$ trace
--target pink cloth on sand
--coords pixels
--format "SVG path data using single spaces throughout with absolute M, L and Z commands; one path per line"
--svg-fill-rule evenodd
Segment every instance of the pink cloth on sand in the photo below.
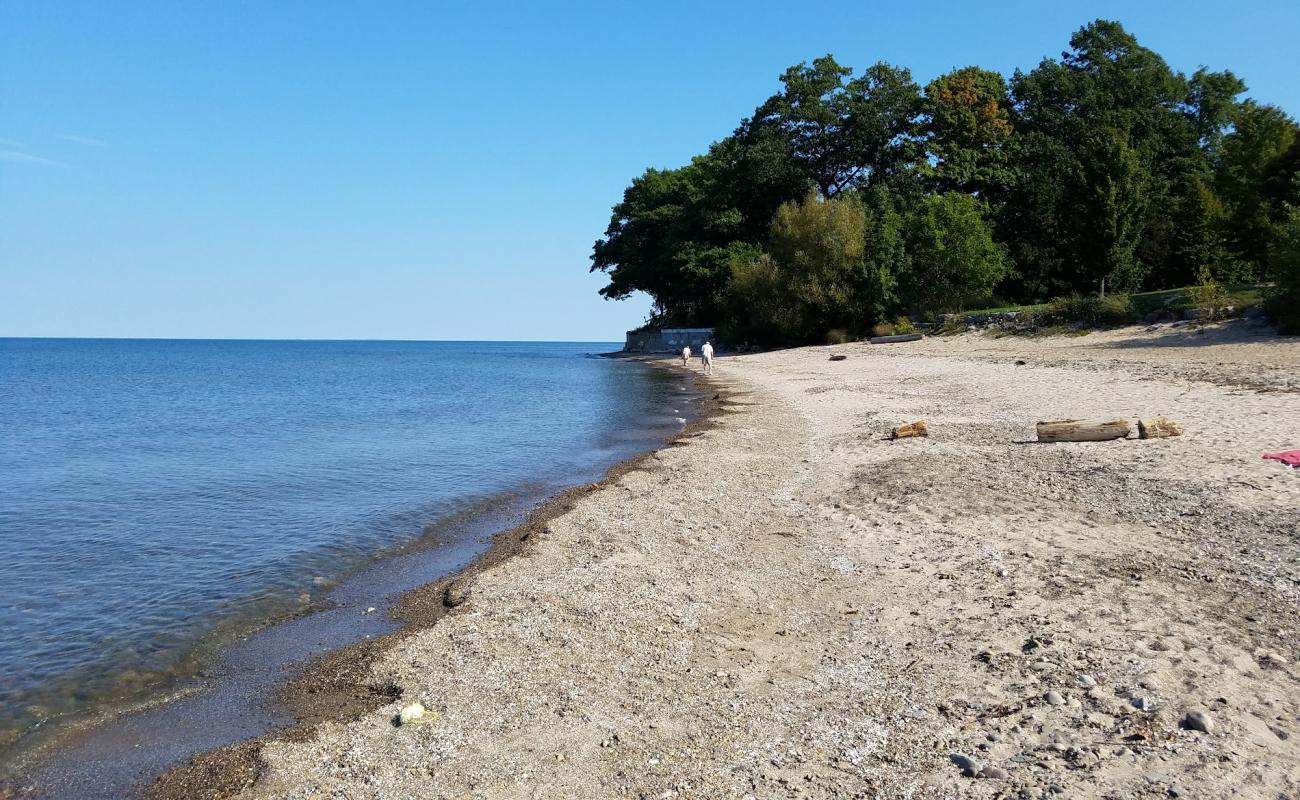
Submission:
M 1278 460 L 1291 467 L 1300 467 L 1300 450 L 1292 450 L 1275 453 L 1265 453 L 1262 458 Z

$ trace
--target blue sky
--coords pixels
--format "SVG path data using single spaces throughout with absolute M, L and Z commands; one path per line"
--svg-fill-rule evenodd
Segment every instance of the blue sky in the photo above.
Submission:
M 677 166 L 727 133 L 773 90 L 784 67 L 829 52 L 858 69 L 880 59 L 910 67 L 919 81 L 973 63 L 1007 73 L 1060 53 L 1073 30 L 1095 17 L 1117 18 L 1179 69 L 1231 68 L 1249 84 L 1251 96 L 1300 113 L 1300 2 L 948 3 L 534 3 L 334 2 L 74 3 L 55 0 L 8 0 L 0 5 L 0 335 L 285 338 L 618 339 L 649 310 L 645 298 L 612 304 L 595 295 L 603 280 L 587 273 L 589 251 L 628 180 L 647 166 Z

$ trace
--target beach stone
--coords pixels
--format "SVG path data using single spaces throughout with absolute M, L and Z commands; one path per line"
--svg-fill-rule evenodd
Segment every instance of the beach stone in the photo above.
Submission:
M 954 752 L 950 754 L 950 760 L 961 772 L 966 777 L 973 777 L 983 768 L 980 762 L 971 757 L 959 752 Z
M 460 606 L 468 600 L 470 595 L 469 587 L 460 581 L 455 581 L 448 585 L 444 593 L 443 603 L 446 607 L 453 608 Z
M 1001 768 L 994 766 L 986 766 L 977 772 L 977 777 L 987 779 L 1002 780 L 1008 777 L 1007 771 Z
M 406 705 L 401 708 L 398 715 L 398 723 L 403 726 L 415 724 L 419 724 L 433 721 L 437 719 L 437 714 L 428 710 L 423 704 L 417 702 Z
M 1254 654 L 1257 661 L 1267 666 L 1279 667 L 1289 665 L 1289 660 L 1285 657 L 1273 651 L 1265 650 L 1257 650 Z
M 1156 706 L 1155 702 L 1149 698 L 1145 697 L 1137 697 L 1132 700 L 1131 703 L 1133 707 L 1141 711 L 1147 712 L 1155 710 Z
M 1064 697 L 1060 693 L 1055 690 L 1050 690 L 1045 693 L 1043 699 L 1049 704 L 1055 706 L 1063 705 L 1066 702 Z
M 1214 733 L 1215 724 L 1212 718 L 1206 712 L 1199 710 L 1191 710 L 1185 715 L 1180 723 L 1183 728 L 1210 734 Z
M 1088 674 L 1081 674 L 1077 676 L 1077 680 L 1080 685 L 1086 688 L 1092 688 L 1097 686 L 1097 680 Z

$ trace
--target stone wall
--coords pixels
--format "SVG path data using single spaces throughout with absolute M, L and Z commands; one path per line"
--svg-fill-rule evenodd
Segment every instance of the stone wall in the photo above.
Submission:
M 690 346 L 694 352 L 698 352 L 703 343 L 713 339 L 715 331 L 711 328 L 649 328 L 627 332 L 624 351 L 640 353 L 676 353 L 686 346 Z

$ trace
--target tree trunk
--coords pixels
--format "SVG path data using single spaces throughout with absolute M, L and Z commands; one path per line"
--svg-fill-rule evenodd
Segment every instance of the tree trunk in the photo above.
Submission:
M 1131 431 L 1129 423 L 1121 418 L 1111 420 L 1066 420 L 1042 422 L 1037 423 L 1037 437 L 1040 442 L 1088 441 L 1103 441 L 1127 437 Z
M 923 339 L 923 334 L 919 333 L 905 334 L 886 336 L 873 337 L 868 340 L 872 344 L 886 344 L 893 343 L 917 341 Z

